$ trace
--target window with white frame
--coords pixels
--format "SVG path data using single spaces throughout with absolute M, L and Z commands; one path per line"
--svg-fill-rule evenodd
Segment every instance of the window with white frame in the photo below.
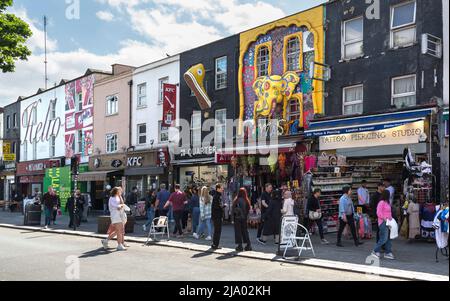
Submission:
M 118 148 L 118 135 L 116 134 L 107 134 L 106 137 L 106 143 L 107 153 L 113 153 L 117 152 Z
M 359 57 L 363 55 L 363 17 L 358 17 L 358 18 L 346 21 L 343 22 L 342 31 L 342 59 L 350 59 Z
M 195 147 L 201 146 L 202 131 L 201 124 L 202 119 L 201 116 L 201 112 L 195 112 L 192 114 L 191 121 L 191 145 Z
M 227 86 L 227 57 L 225 56 L 226 57 L 217 58 L 215 62 L 215 88 L 216 90 L 225 89 Z
M 168 142 L 169 140 L 169 128 L 167 127 L 162 126 L 162 121 L 159 121 L 158 123 L 159 137 L 159 141 L 160 143 L 164 142 Z
M 32 142 L 32 160 L 37 160 L 37 142 L 36 140 Z
M 363 85 L 357 85 L 355 86 L 345 87 L 343 90 L 343 115 L 363 114 Z
M 106 114 L 108 116 L 113 115 L 118 113 L 118 99 L 117 95 L 114 95 L 106 97 L 106 103 L 107 107 Z
M 147 95 L 147 85 L 146 83 L 142 83 L 137 86 L 137 107 L 145 107 L 147 103 L 146 97 Z
M 294 98 L 289 101 L 288 108 L 288 121 L 293 122 L 297 121 L 295 120 L 300 120 L 300 115 L 301 113 L 299 100 Z
M 77 94 L 76 99 L 76 107 L 77 111 L 82 111 L 83 107 L 83 102 L 82 93 L 78 93 L 80 94 Z
M 55 157 L 56 140 L 56 137 L 53 135 L 52 135 L 49 140 L 49 157 L 51 158 Z
M 77 133 L 77 148 L 76 153 L 82 153 L 83 149 L 82 150 L 83 146 L 83 132 L 82 130 L 78 130 Z
M 139 124 L 137 127 L 137 133 L 138 145 L 146 144 L 147 142 L 147 128 L 146 124 Z
M 27 127 L 28 125 L 28 110 L 25 110 L 23 113 L 22 117 L 23 127 Z
M 391 47 L 394 48 L 405 46 L 410 46 L 416 42 L 416 1 L 410 1 L 408 2 L 402 3 L 391 7 Z
M 293 37 L 288 40 L 287 45 L 286 53 L 287 61 L 287 71 L 295 71 L 299 70 L 300 64 L 299 62 L 300 58 L 300 41 L 298 37 Z
M 396 106 L 397 108 L 401 108 L 408 107 L 416 105 L 416 75 L 407 75 L 409 76 L 398 77 L 392 79 L 392 105 Z
M 29 142 L 25 141 L 24 140 L 23 149 L 24 158 L 23 158 L 25 161 L 28 160 L 28 143 Z
M 218 145 L 223 145 L 226 140 L 226 130 L 227 110 L 225 109 L 220 109 L 222 110 L 217 110 L 215 114 L 215 144 Z
M 269 49 L 267 46 L 263 46 L 259 48 L 257 56 L 257 63 L 258 77 L 264 76 L 268 76 L 269 74 L 270 54 Z
M 167 77 L 159 79 L 159 97 L 158 101 L 159 103 L 163 103 L 164 99 L 164 84 L 167 84 L 169 81 L 169 79 L 170 78 Z

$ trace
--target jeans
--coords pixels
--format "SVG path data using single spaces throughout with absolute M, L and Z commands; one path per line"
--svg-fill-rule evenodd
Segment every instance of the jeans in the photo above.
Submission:
M 199 225 L 200 213 L 200 208 L 198 207 L 194 207 L 192 213 L 192 232 L 196 233 L 196 231 Z
M 169 221 L 171 221 L 175 220 L 175 217 L 174 212 L 172 207 L 170 207 L 168 211 L 168 214 L 167 215 L 169 219 Z
M 50 226 L 51 222 L 53 218 L 53 208 L 46 208 L 44 209 L 45 219 L 45 226 Z
M 305 218 L 305 228 L 309 229 L 307 230 L 309 231 L 312 224 L 315 222 L 319 230 L 319 234 L 321 239 L 324 239 L 324 234 L 323 229 L 322 218 L 317 220 L 310 220 L 309 218 Z
M 154 208 L 149 208 L 147 211 L 147 221 L 145 225 L 147 227 L 152 224 L 153 221 L 155 217 L 155 212 Z
M 196 234 L 200 235 L 199 236 L 203 233 L 205 226 L 207 227 L 208 235 L 208 237 L 211 237 L 212 233 L 212 230 L 211 219 L 209 218 L 201 221 L 200 222 L 197 229 Z
M 182 219 L 184 211 L 182 210 L 178 211 L 173 211 L 173 215 L 175 220 L 175 228 L 173 233 L 174 235 L 178 232 L 179 235 L 181 235 L 183 234 L 182 223 Z
M 109 210 L 108 208 L 108 204 L 109 203 L 105 202 L 103 204 L 103 213 L 106 215 L 107 214 Z
M 381 252 L 381 249 L 384 244 L 386 254 L 392 253 L 392 243 L 390 237 L 389 229 L 386 224 L 386 222 L 383 222 L 379 227 L 379 231 L 380 237 L 373 251 L 377 253 Z

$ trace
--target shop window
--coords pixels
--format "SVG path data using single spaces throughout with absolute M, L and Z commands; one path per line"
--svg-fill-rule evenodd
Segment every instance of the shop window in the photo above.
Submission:
M 296 71 L 300 70 L 300 58 L 301 52 L 300 45 L 300 41 L 299 37 L 296 36 L 291 38 L 287 41 L 286 49 L 287 67 L 287 71 Z
M 117 152 L 118 148 L 118 138 L 117 134 L 107 134 L 106 137 L 107 153 L 113 153 Z
M 194 112 L 191 118 L 191 145 L 195 147 L 201 146 L 202 131 L 201 124 L 201 112 Z
M 402 3 L 398 5 L 391 7 L 391 48 L 394 48 L 413 45 L 416 41 L 416 1 L 409 1 L 411 2 Z
M 215 88 L 216 90 L 225 89 L 227 86 L 227 56 L 216 59 L 215 66 Z
M 392 105 L 398 108 L 403 108 L 417 105 L 416 104 L 416 75 L 408 75 L 410 76 L 405 76 L 392 79 Z
M 146 83 L 142 83 L 137 86 L 137 107 L 140 108 L 145 107 L 146 105 L 147 84 Z
M 257 57 L 256 61 L 257 71 L 257 77 L 266 76 L 270 75 L 270 51 L 268 46 L 264 45 L 257 49 Z
M 300 120 L 301 114 L 301 112 L 299 100 L 294 98 L 289 101 L 288 108 L 288 121 L 293 122 L 297 121 L 295 120 Z
M 346 21 L 343 22 L 342 31 L 342 59 L 350 59 L 359 57 L 363 55 L 363 17 L 358 17 L 358 18 Z
M 226 128 L 227 110 L 225 109 L 220 109 L 222 110 L 217 110 L 215 116 L 215 142 L 216 146 L 222 146 L 226 140 Z
M 52 135 L 49 140 L 49 157 L 51 158 L 55 157 L 55 151 L 56 143 L 55 145 L 56 139 L 57 138 L 53 135 Z
M 107 116 L 113 115 L 118 113 L 118 97 L 115 95 L 111 96 L 109 96 L 106 98 L 107 110 Z
M 158 122 L 159 136 L 159 141 L 160 143 L 164 142 L 168 142 L 169 140 L 169 128 L 167 127 L 162 126 L 162 121 L 160 121 Z
M 138 145 L 146 144 L 147 133 L 146 132 L 146 124 L 140 124 L 137 126 L 138 140 Z
M 363 112 L 363 85 L 356 85 L 358 86 L 353 86 L 344 88 L 343 91 L 343 115 L 347 115 L 362 114 Z
M 163 100 L 164 94 L 164 84 L 167 84 L 169 82 L 169 78 L 167 77 L 159 79 L 159 96 L 158 103 L 163 103 L 164 99 Z

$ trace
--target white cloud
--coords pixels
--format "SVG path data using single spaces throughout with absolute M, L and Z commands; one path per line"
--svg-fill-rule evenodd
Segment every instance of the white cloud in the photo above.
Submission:
M 96 14 L 97 18 L 103 21 L 109 22 L 113 21 L 114 17 L 114 16 L 111 12 L 107 11 L 98 11 Z

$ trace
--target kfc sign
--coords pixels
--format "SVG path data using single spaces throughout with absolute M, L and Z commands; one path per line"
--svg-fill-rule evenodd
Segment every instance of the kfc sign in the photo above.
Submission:
M 141 167 L 143 164 L 143 157 L 131 157 L 127 158 L 127 167 Z
M 175 125 L 176 114 L 177 94 L 177 85 L 165 84 L 163 86 L 163 110 L 162 127 L 171 127 Z

